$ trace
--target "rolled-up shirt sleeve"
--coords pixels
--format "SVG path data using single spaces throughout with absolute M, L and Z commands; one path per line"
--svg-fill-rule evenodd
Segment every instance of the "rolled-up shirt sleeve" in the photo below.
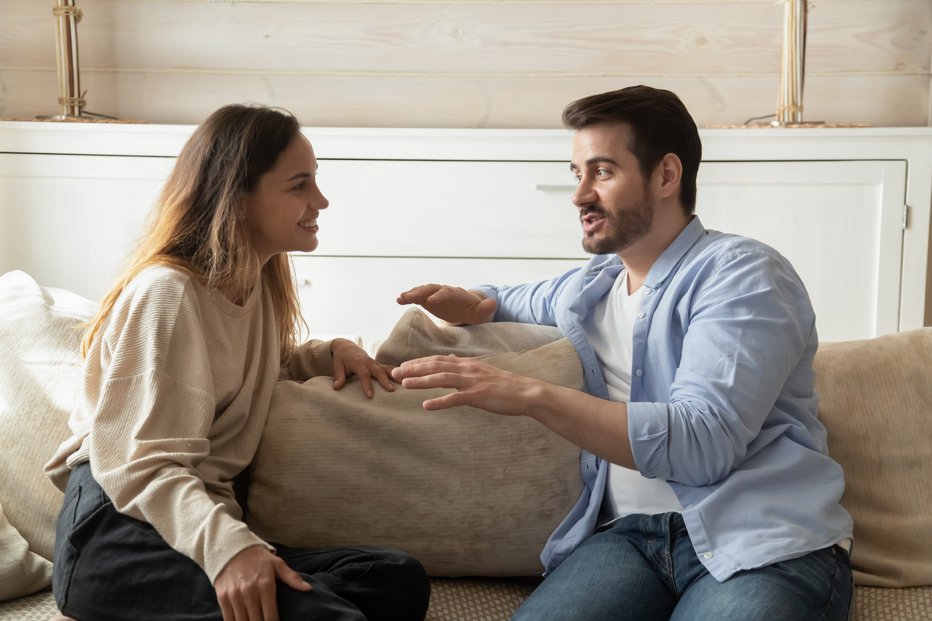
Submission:
M 711 486 L 722 480 L 747 458 L 754 444 L 767 440 L 761 430 L 786 386 L 793 387 L 793 373 L 806 373 L 798 364 L 808 346 L 814 351 L 814 319 L 805 289 L 790 265 L 775 253 L 749 248 L 737 248 L 695 268 L 693 291 L 677 300 L 675 316 L 684 328 L 681 349 L 653 348 L 653 364 L 635 361 L 635 377 L 639 369 L 668 369 L 674 377 L 639 377 L 641 391 L 632 390 L 632 400 L 628 406 L 628 427 L 635 463 L 643 475 L 695 486 Z M 654 401 L 636 399 L 636 392 L 659 395 L 666 381 L 667 399 Z M 810 376 L 800 387 L 812 386 Z
M 557 326 L 557 320 L 554 308 L 554 302 L 574 276 L 578 273 L 580 269 L 574 269 L 552 279 L 532 283 L 510 286 L 481 285 L 471 288 L 495 300 L 497 304 L 494 321 L 507 321 L 542 325 Z

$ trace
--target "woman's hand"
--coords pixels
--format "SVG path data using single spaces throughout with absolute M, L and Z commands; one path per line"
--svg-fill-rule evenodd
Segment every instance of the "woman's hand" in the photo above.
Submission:
M 305 592 L 311 590 L 311 586 L 282 560 L 264 546 L 258 545 L 246 548 L 235 555 L 219 573 L 214 584 L 224 621 L 279 621 L 276 599 L 276 578 L 289 587 Z
M 335 339 L 331 344 L 330 348 L 333 356 L 333 387 L 338 390 L 346 384 L 348 376 L 354 374 L 360 379 L 364 393 L 368 398 L 372 398 L 374 394 L 372 382 L 373 378 L 387 391 L 394 391 L 395 387 L 390 374 L 393 367 L 379 363 L 370 357 L 366 351 L 351 341 L 344 339 Z

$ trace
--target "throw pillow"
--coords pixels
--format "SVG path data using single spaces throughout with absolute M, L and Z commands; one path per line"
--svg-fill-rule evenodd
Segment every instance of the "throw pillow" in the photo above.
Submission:
M 81 376 L 80 329 L 96 309 L 93 303 L 77 295 L 63 290 L 40 287 L 31 277 L 19 270 L 0 276 L 0 340 L 3 344 L 3 354 L 0 358 L 0 461 L 0 503 L 11 527 L 17 531 L 29 546 L 16 548 L 23 554 L 19 566 L 35 566 L 28 553 L 52 560 L 55 524 L 61 501 L 61 494 L 46 477 L 42 468 L 58 446 L 69 434 L 67 422 L 74 394 Z M 23 583 L 29 588 L 45 586 L 40 581 Z M 0 584 L 6 584 L 8 577 L 0 574 Z
M 854 519 L 854 541 L 852 562 L 856 584 L 890 587 L 932 585 L 932 481 L 928 468 L 932 461 L 932 327 L 865 340 L 822 344 L 816 357 L 817 389 L 821 396 L 820 416 L 828 431 L 829 452 L 844 468 L 846 483 L 842 503 Z
M 41 590 L 49 584 L 51 580 L 52 563 L 30 551 L 28 543 L 9 522 L 0 505 L 0 600 L 18 597 Z
M 367 545 L 403 549 L 418 558 L 432 576 L 525 576 L 541 574 L 539 554 L 547 538 L 577 500 L 583 486 L 578 472 L 579 449 L 529 418 L 499 416 L 465 406 L 430 412 L 421 409 L 423 399 L 448 392 L 442 389 L 377 391 L 374 400 L 366 399 L 355 383 L 335 392 L 328 377 L 316 377 L 304 383 L 282 382 L 275 389 L 266 429 L 252 467 L 248 501 L 250 527 L 268 540 L 302 548 Z M 466 328 L 438 328 L 421 311 L 409 310 L 380 349 L 378 359 L 385 361 L 451 351 L 481 355 L 492 365 L 580 390 L 583 384 L 582 368 L 572 346 L 554 330 L 516 324 L 491 324 Z

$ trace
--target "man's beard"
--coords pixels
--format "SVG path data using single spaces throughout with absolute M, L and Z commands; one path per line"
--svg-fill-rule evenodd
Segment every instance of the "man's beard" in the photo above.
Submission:
M 654 209 L 654 202 L 652 197 L 649 193 L 645 193 L 644 200 L 632 208 L 628 208 L 618 213 L 609 213 L 601 205 L 595 204 L 587 207 L 582 214 L 595 213 L 605 217 L 606 221 L 602 228 L 605 233 L 590 235 L 584 234 L 582 245 L 585 251 L 592 254 L 617 254 L 628 248 L 635 242 L 647 234 L 652 225 Z

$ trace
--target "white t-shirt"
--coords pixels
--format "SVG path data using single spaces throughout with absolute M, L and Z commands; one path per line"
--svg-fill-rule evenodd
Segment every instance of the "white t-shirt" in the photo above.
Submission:
M 594 308 L 590 316 L 583 324 L 588 340 L 592 345 L 602 370 L 611 400 L 626 403 L 630 398 L 633 330 L 635 322 L 644 319 L 641 310 L 643 298 L 643 287 L 629 295 L 627 273 L 623 272 L 616 280 L 612 289 Z M 621 517 L 631 514 L 653 514 L 674 511 L 682 511 L 682 506 L 667 482 L 659 479 L 648 479 L 635 470 L 611 464 L 608 473 L 608 482 L 599 522 L 603 526 Z

